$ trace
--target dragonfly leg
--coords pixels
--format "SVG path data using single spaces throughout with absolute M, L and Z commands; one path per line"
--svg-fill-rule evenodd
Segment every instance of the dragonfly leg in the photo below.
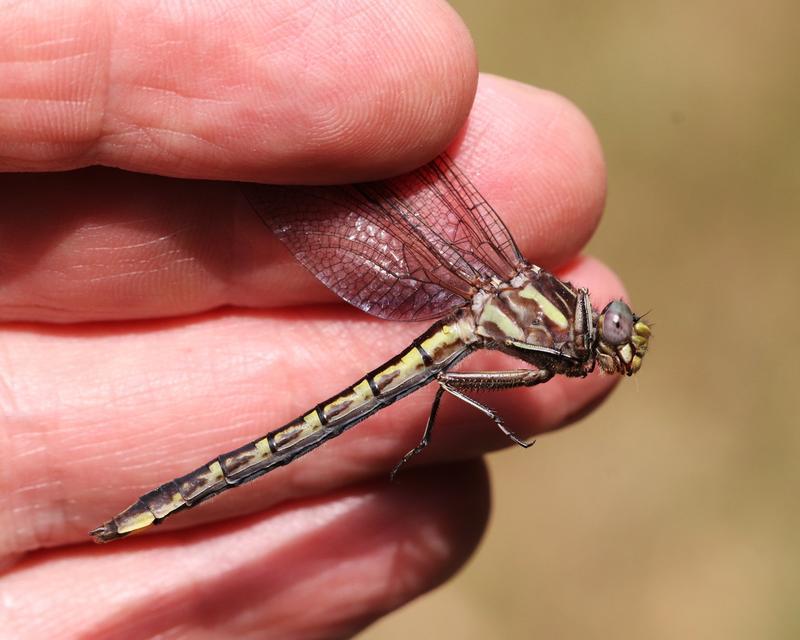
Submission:
M 405 454 L 399 462 L 393 469 L 390 474 L 390 478 L 393 482 L 401 467 L 404 465 L 414 456 L 421 452 L 429 443 L 442 395 L 445 390 L 443 386 L 440 386 L 436 393 L 422 438 L 416 446 Z
M 439 388 L 436 393 L 422 438 L 416 447 L 406 453 L 389 475 L 393 481 L 400 469 L 414 456 L 421 452 L 429 443 L 442 395 L 445 391 L 476 408 L 492 419 L 502 433 L 517 444 L 525 448 L 530 447 L 534 442 L 526 442 L 505 426 L 503 420 L 495 411 L 466 395 L 460 390 L 495 390 L 537 385 L 547 381 L 553 376 L 553 372 L 544 369 L 538 370 L 523 369 L 519 370 L 486 372 L 444 372 L 438 375 Z
M 464 391 L 487 390 L 498 390 L 534 386 L 546 382 L 552 378 L 554 373 L 546 369 L 521 369 L 517 370 L 493 371 L 463 372 L 443 372 L 436 377 L 439 382 L 444 382 L 454 388 Z
M 525 369 L 521 370 L 487 372 L 447 372 L 440 374 L 437 378 L 442 388 L 452 395 L 458 398 L 482 412 L 490 418 L 504 435 L 520 446 L 527 448 L 535 442 L 526 442 L 507 427 L 497 412 L 465 394 L 462 390 L 494 390 L 507 389 L 525 386 L 533 386 L 547 381 L 554 375 L 551 371 L 544 369 L 532 370 Z

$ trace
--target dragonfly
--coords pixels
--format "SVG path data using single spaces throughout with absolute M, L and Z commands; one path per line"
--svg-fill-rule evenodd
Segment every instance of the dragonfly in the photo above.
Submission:
M 411 173 L 385 181 L 333 187 L 300 187 L 242 184 L 243 192 L 260 218 L 307 269 L 349 304 L 380 318 L 400 321 L 435 320 L 431 327 L 395 356 L 334 396 L 322 401 L 296 419 L 140 496 L 131 506 L 89 533 L 98 542 L 109 542 L 161 522 L 170 515 L 195 506 L 227 490 L 253 480 L 308 453 L 396 401 L 433 382 L 438 386 L 420 442 L 402 458 L 391 475 L 429 444 L 443 394 L 454 396 L 486 415 L 511 441 L 526 448 L 529 444 L 508 428 L 499 414 L 469 394 L 473 392 L 537 386 L 558 375 L 585 377 L 598 365 L 607 374 L 633 375 L 640 369 L 651 335 L 651 326 L 622 300 L 612 300 L 600 312 L 591 305 L 589 293 L 525 260 L 500 217 L 448 155 L 444 155 Z M 511 355 L 528 366 L 515 370 L 464 372 L 453 369 L 466 356 L 485 348 Z

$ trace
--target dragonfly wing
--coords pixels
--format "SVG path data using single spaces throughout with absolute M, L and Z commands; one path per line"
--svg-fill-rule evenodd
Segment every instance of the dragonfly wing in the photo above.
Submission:
M 449 263 L 456 266 L 463 274 L 487 280 L 494 278 L 507 280 L 517 274 L 525 262 L 508 230 L 498 215 L 468 179 L 447 155 L 442 155 L 415 171 L 386 181 L 356 185 L 374 201 L 383 203 L 384 208 L 408 220 L 429 242 L 432 250 Z
M 470 299 L 475 292 L 494 278 L 508 279 L 525 264 L 501 220 L 448 158 L 439 158 L 412 173 L 386 181 L 334 187 L 294 187 L 248 184 L 243 185 L 245 195 L 261 218 L 304 265 L 332 290 L 351 304 L 375 316 L 399 320 L 418 320 L 439 317 Z

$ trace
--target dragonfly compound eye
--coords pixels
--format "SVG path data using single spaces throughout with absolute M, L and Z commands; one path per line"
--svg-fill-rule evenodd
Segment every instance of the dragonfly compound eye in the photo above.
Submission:
M 608 344 L 617 346 L 629 341 L 632 335 L 634 323 L 634 317 L 632 312 L 628 305 L 621 301 L 613 301 L 606 308 L 603 313 L 601 330 L 603 340 Z

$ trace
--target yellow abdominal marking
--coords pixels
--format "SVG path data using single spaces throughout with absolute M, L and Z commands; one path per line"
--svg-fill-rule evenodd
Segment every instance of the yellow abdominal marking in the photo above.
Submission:
M 322 425 L 318 413 L 315 411 L 313 411 L 303 416 L 303 420 L 308 426 L 310 430 L 316 430 L 322 427 Z
M 330 419 L 341 415 L 345 415 L 367 403 L 376 396 L 366 378 L 352 387 L 345 393 L 323 407 L 324 415 Z M 311 418 L 311 414 L 307 414 L 304 418 L 304 430 L 309 434 L 322 426 L 318 418 Z
M 224 479 L 224 475 L 220 462 L 215 460 L 215 461 L 208 465 L 208 469 L 211 473 L 207 475 L 207 478 L 210 482 L 210 484 L 214 484 Z
M 397 362 L 389 366 L 374 375 L 375 382 L 382 391 L 389 390 L 401 382 L 415 373 L 424 369 L 424 363 L 421 355 L 415 347 L 405 352 Z
M 170 502 L 154 510 L 153 512 L 156 518 L 162 518 L 171 513 L 185 504 L 185 501 L 179 492 L 175 492 L 170 497 Z
M 150 525 L 155 521 L 155 516 L 148 510 L 138 513 L 134 516 L 122 519 L 123 521 L 118 524 L 118 532 L 120 535 L 129 533 L 146 527 Z
M 445 347 L 453 345 L 459 341 L 459 335 L 457 331 L 453 331 L 450 326 L 444 325 L 440 331 L 420 343 L 421 347 L 429 354 L 433 356 L 440 350 Z
M 406 352 L 402 357 L 399 364 L 384 370 L 388 372 L 393 369 L 403 372 L 410 372 L 424 367 L 424 363 L 421 354 L 414 348 Z
M 269 439 L 265 437 L 255 442 L 254 444 L 260 458 L 265 458 L 272 454 L 269 444 Z
M 302 436 L 306 426 L 295 423 L 291 423 L 290 425 L 276 433 L 274 433 L 273 440 L 275 447 L 279 449 L 284 447 L 288 443 L 293 442 Z
M 562 329 L 566 329 L 569 324 L 564 314 L 548 299 L 537 289 L 533 285 L 529 284 L 521 290 L 519 294 L 521 297 L 533 300 L 540 308 L 547 318 L 553 322 L 557 326 Z
M 361 401 L 365 402 L 369 400 L 374 397 L 372 390 L 366 380 L 363 380 L 352 388 L 352 390 Z
M 339 396 L 322 408 L 327 418 L 338 415 L 342 411 L 346 411 L 353 403 L 356 399 L 356 395 L 352 388 L 346 394 Z M 340 405 L 344 405 L 338 412 Z

